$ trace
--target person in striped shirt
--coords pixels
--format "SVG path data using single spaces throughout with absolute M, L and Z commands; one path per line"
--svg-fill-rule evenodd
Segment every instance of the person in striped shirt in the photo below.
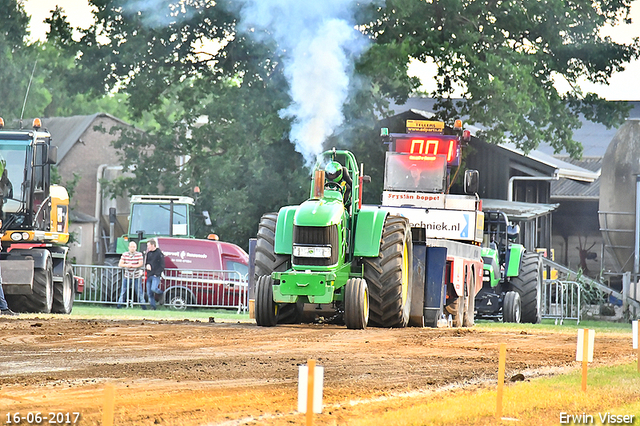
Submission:
M 124 276 L 117 307 L 122 308 L 129 299 L 129 295 L 133 300 L 133 294 L 130 293 L 129 288 L 135 289 L 137 296 L 138 302 L 142 304 L 142 308 L 146 309 L 144 293 L 143 294 L 141 280 L 143 273 L 143 269 L 142 268 L 144 264 L 142 253 L 137 251 L 137 245 L 133 240 L 128 245 L 129 251 L 122 254 L 118 266 L 124 269 Z

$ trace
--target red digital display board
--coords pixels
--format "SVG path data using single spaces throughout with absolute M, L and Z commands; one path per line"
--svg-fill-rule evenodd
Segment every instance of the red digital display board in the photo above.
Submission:
M 395 151 L 405 153 L 428 155 L 442 155 L 446 157 L 448 166 L 455 166 L 459 165 L 459 140 L 457 136 L 443 135 L 422 135 L 417 134 L 409 136 L 395 138 Z

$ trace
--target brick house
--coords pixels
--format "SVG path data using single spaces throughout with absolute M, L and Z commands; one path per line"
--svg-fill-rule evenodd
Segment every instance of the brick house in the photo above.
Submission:
M 64 117 L 52 117 L 42 119 L 43 125 L 52 135 L 52 144 L 58 147 L 58 160 L 57 167 L 63 184 L 71 182 L 76 174 L 80 177 L 71 200 L 70 229 L 76 241 L 70 245 L 70 255 L 77 264 L 100 263 L 105 249 L 103 228 L 108 230 L 108 215 L 109 207 L 116 207 L 118 212 L 126 218 L 128 214 L 128 199 L 103 200 L 100 179 L 111 179 L 121 172 L 122 168 L 119 164 L 119 160 L 116 149 L 111 144 L 119 136 L 110 134 L 112 127 L 131 127 L 131 125 L 111 115 L 104 113 L 97 113 L 91 115 Z M 121 228 L 116 232 L 123 232 Z

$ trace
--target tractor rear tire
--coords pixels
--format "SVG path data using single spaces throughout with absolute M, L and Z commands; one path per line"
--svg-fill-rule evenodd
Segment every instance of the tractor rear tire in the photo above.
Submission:
M 54 287 L 52 313 L 69 314 L 71 313 L 74 301 L 74 284 L 73 269 L 70 263 L 67 263 L 65 267 L 65 272 L 63 278 L 63 282 L 54 284 Z
M 521 301 L 520 294 L 515 291 L 510 291 L 505 294 L 503 304 L 503 323 L 520 323 L 521 319 Z
M 412 248 L 411 229 L 407 219 L 399 216 L 387 216 L 383 229 L 378 258 L 363 258 L 364 270 L 364 277 L 368 286 L 370 311 L 369 324 L 381 327 L 406 327 L 409 320 L 411 304 L 412 260 Z
M 273 300 L 273 279 L 268 275 L 263 275 L 258 278 L 256 282 L 255 297 L 255 318 L 258 326 L 268 327 L 272 327 L 277 324 L 278 310 L 278 306 Z
M 520 294 L 521 302 L 521 321 L 524 323 L 540 323 L 541 319 L 540 305 L 541 301 L 542 271 L 542 261 L 538 253 L 525 252 L 522 257 L 519 276 L 511 278 L 510 282 L 513 289 Z
M 257 236 L 255 262 L 256 302 L 257 304 L 257 281 L 262 276 L 269 275 L 273 272 L 283 272 L 290 268 L 291 260 L 290 256 L 276 254 L 274 249 L 276 226 L 278 213 L 266 213 L 260 219 Z M 295 303 L 287 304 L 278 304 L 278 312 L 277 323 L 284 324 L 296 324 L 302 322 L 299 313 L 301 311 Z
M 118 267 L 120 257 L 107 257 L 104 261 L 105 268 L 102 268 L 101 289 L 101 302 L 117 302 L 118 300 L 122 285 L 123 277 L 123 270 Z
M 348 329 L 366 329 L 369 317 L 369 300 L 367 285 L 366 281 L 360 278 L 351 278 L 345 283 L 344 304 L 344 322 Z

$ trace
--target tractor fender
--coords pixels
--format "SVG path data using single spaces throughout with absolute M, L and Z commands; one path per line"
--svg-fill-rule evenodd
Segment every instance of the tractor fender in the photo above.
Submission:
M 525 250 L 524 246 L 517 244 L 512 244 L 506 254 L 506 277 L 518 277 L 520 270 L 520 266 L 523 254 L 524 254 Z
M 383 229 L 388 211 L 375 206 L 362 206 L 358 214 L 356 221 L 354 245 L 354 256 L 361 257 L 377 257 L 379 254 Z
M 299 206 L 285 206 L 280 209 L 278 214 L 275 233 L 274 248 L 274 253 L 279 254 L 292 254 L 294 220 L 296 212 Z
M 34 262 L 34 269 L 43 269 L 46 267 L 48 258 L 51 258 L 51 254 L 48 249 L 42 248 L 32 248 L 30 249 L 12 249 L 7 256 L 5 260 L 12 260 L 10 261 L 18 260 L 22 260 L 26 258 L 32 258 Z

